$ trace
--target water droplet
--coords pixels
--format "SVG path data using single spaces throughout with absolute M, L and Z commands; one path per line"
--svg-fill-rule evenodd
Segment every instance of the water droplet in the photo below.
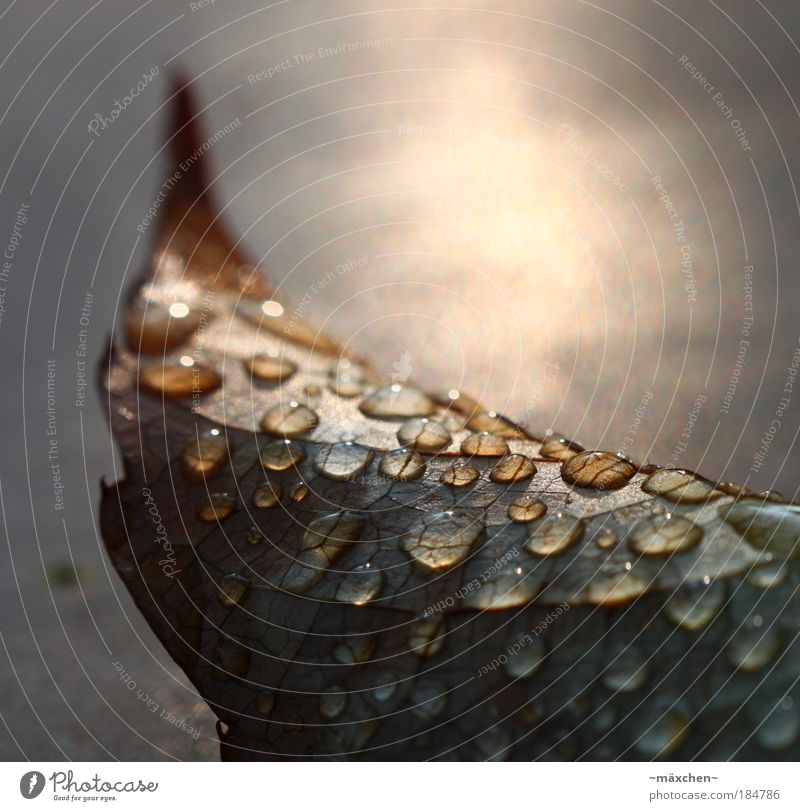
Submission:
M 346 359 L 342 359 L 338 364 L 330 369 L 329 374 L 329 387 L 333 392 L 342 397 L 349 398 L 359 396 L 363 393 L 364 385 L 364 371 Z
M 770 628 L 763 630 L 757 626 L 746 626 L 736 630 L 727 647 L 728 660 L 734 667 L 747 672 L 754 672 L 759 670 L 770 662 L 781 646 L 781 637 L 777 630 Z
M 800 732 L 800 715 L 792 699 L 789 696 L 771 710 L 767 716 L 760 722 L 755 734 L 758 743 L 764 748 L 774 751 L 785 749 L 795 743 Z
M 402 448 L 386 453 L 379 464 L 379 473 L 386 478 L 403 481 L 411 481 L 419 479 L 425 472 L 426 464 L 422 457 L 408 449 Z
M 719 497 L 721 493 L 705 482 L 697 478 L 692 474 L 682 470 L 662 469 L 658 470 L 648 477 L 642 485 L 642 489 L 649 494 L 659 496 L 676 503 L 691 504 L 699 503 Z
M 464 487 L 470 485 L 478 479 L 480 474 L 476 467 L 471 465 L 462 463 L 458 463 L 453 465 L 445 470 L 439 479 L 442 483 L 452 487 Z
M 340 716 L 345 710 L 347 703 L 347 694 L 344 688 L 340 686 L 335 686 L 319 696 L 319 710 L 321 715 L 328 720 L 334 720 Z
M 507 674 L 514 679 L 524 679 L 529 677 L 539 670 L 544 660 L 546 652 L 544 644 L 540 638 L 536 636 L 532 637 L 528 636 L 523 639 L 527 644 L 512 655 L 508 655 L 505 667 Z
M 446 707 L 448 697 L 444 685 L 438 682 L 424 681 L 414 685 L 410 693 L 410 700 L 413 704 L 412 711 L 415 715 L 425 719 L 433 719 L 439 716 Z
M 800 552 L 800 509 L 797 505 L 779 504 L 753 499 L 744 499 L 730 506 L 723 506 L 720 511 L 726 521 L 740 533 L 750 545 L 758 549 L 769 551 L 784 557 L 797 556 Z
M 469 581 L 463 601 L 464 606 L 478 610 L 499 610 L 517 607 L 532 602 L 542 589 L 542 579 L 537 572 L 528 572 L 522 567 L 509 562 L 505 563 L 498 560 L 494 565 L 486 568 L 479 578 Z
M 479 735 L 475 741 L 475 745 L 482 761 L 487 762 L 502 762 L 507 760 L 510 755 L 512 746 L 514 742 L 509 734 L 498 727 L 494 727 Z
M 257 488 L 253 495 L 252 502 L 255 507 L 263 509 L 272 508 L 276 507 L 279 503 L 282 493 L 282 489 L 279 483 L 268 483 Z
M 197 438 L 190 441 L 183 453 L 182 460 L 182 468 L 184 477 L 188 483 L 198 483 L 216 474 L 227 461 L 229 454 L 229 449 L 227 438 L 217 429 L 210 429 L 200 434 Z
M 670 596 L 664 607 L 665 615 L 675 624 L 687 630 L 694 631 L 699 630 L 707 626 L 721 610 L 726 600 L 727 590 L 723 581 L 715 581 L 709 585 L 701 584 L 682 587 Z
M 293 438 L 299 437 L 314 430 L 318 424 L 318 415 L 307 406 L 294 402 L 287 404 L 279 404 L 267 411 L 262 418 L 261 426 L 264 431 L 271 434 Z
M 303 502 L 308 496 L 310 492 L 309 487 L 303 482 L 297 482 L 291 489 L 289 493 L 291 500 L 297 503 Z
M 283 340 L 289 340 L 320 352 L 329 354 L 337 351 L 338 347 L 310 324 L 292 312 L 287 312 L 281 303 L 270 299 L 262 302 L 249 299 L 240 299 L 237 305 L 237 313 L 255 327 L 265 329 Z
M 547 509 L 546 504 L 532 495 L 528 494 L 517 498 L 509 505 L 507 512 L 509 518 L 513 521 L 519 523 L 528 523 L 541 517 L 546 513 Z
M 535 474 L 537 470 L 535 464 L 526 456 L 519 454 L 513 454 L 502 457 L 495 465 L 489 475 L 491 481 L 499 483 L 511 483 L 529 478 Z
M 562 477 L 567 483 L 582 487 L 600 490 L 616 490 L 626 485 L 636 473 L 636 469 L 633 464 L 621 457 L 604 451 L 584 451 L 563 462 L 561 470 Z
M 348 512 L 337 512 L 316 519 L 310 522 L 304 534 L 301 544 L 302 550 L 320 550 L 329 563 L 337 558 L 351 545 L 359 540 L 365 528 L 366 520 L 364 516 L 356 513 Z
M 196 394 L 208 393 L 221 385 L 221 378 L 213 371 L 203 366 L 197 365 L 188 368 L 178 363 L 171 363 L 163 364 L 159 363 L 141 368 L 140 381 L 142 386 L 147 390 L 173 398 L 180 399 Z
M 618 539 L 617 533 L 612 531 L 607 531 L 597 535 L 594 540 L 598 548 L 606 550 L 612 548 L 616 543 Z
M 363 473 L 373 458 L 373 453 L 370 449 L 353 442 L 341 442 L 324 447 L 318 452 L 314 461 L 314 470 L 330 480 L 341 481 L 352 479 Z
M 463 561 L 469 553 L 473 544 L 482 534 L 484 528 L 482 522 L 465 513 L 444 512 L 426 515 L 412 527 L 402 540 L 402 546 L 413 559 L 426 568 L 434 570 L 449 568 Z
M 444 620 L 438 617 L 418 619 L 409 626 L 408 643 L 410 652 L 419 658 L 430 658 L 437 655 L 443 648 L 446 638 L 446 626 Z
M 543 556 L 558 555 L 582 538 L 584 531 L 584 522 L 579 518 L 559 514 L 548 516 L 540 523 L 529 530 L 528 539 L 525 544 L 525 549 L 532 554 Z
M 261 464 L 268 470 L 281 471 L 286 470 L 304 460 L 306 456 L 306 451 L 302 445 L 289 439 L 271 441 L 261 450 L 260 455 Z
M 494 412 L 481 412 L 473 415 L 467 423 L 467 428 L 476 433 L 481 433 L 486 432 L 507 439 L 522 439 L 526 438 L 525 433 L 515 424 L 507 418 Z
M 752 585 L 758 588 L 766 590 L 780 586 L 787 580 L 789 572 L 788 567 L 784 561 L 776 561 L 756 568 L 747 576 L 747 581 Z
M 215 658 L 220 670 L 215 673 L 217 680 L 225 680 L 231 677 L 236 678 L 242 678 L 246 676 L 250 668 L 251 654 L 249 649 L 236 640 L 229 638 L 223 638 L 216 648 Z
M 243 602 L 250 590 L 250 580 L 238 574 L 229 574 L 222 578 L 219 584 L 219 590 L 217 594 L 220 603 L 225 607 L 230 608 L 240 604 Z
M 653 556 L 680 554 L 688 551 L 698 545 L 702 539 L 704 534 L 702 528 L 681 516 L 668 513 L 644 519 L 635 525 L 628 539 L 628 545 L 632 551 L 642 555 Z
M 360 606 L 365 604 L 380 594 L 384 584 L 384 576 L 382 572 L 376 569 L 369 564 L 362 564 L 354 567 L 344 575 L 336 592 L 336 601 L 345 602 Z
M 397 685 L 399 678 L 395 673 L 386 673 L 379 676 L 371 693 L 375 700 L 382 703 L 390 700 L 395 694 L 397 690 Z
M 559 461 L 565 461 L 584 451 L 583 447 L 557 433 L 551 433 L 542 441 L 539 452 L 542 457 Z
M 383 419 L 391 419 L 406 418 L 418 416 L 428 416 L 435 411 L 435 405 L 429 397 L 417 389 L 399 384 L 395 384 L 377 390 L 363 401 L 358 408 L 368 417 Z
M 636 748 L 643 756 L 649 759 L 668 757 L 678 749 L 685 739 L 688 732 L 688 722 L 682 714 L 676 711 L 669 711 L 645 728 L 635 741 Z
M 339 663 L 350 665 L 361 664 L 370 660 L 373 656 L 377 647 L 377 638 L 365 636 L 350 636 L 335 645 L 333 653 L 334 657 Z
M 605 686 L 610 690 L 617 692 L 632 692 L 643 686 L 649 676 L 649 664 L 645 658 L 632 647 L 626 647 L 620 651 L 618 655 L 610 654 L 611 661 L 603 673 L 602 680 Z
M 450 432 L 439 422 L 426 418 L 417 418 L 408 419 L 399 429 L 397 435 L 398 440 L 401 444 L 421 453 L 436 453 L 442 450 L 450 444 L 451 440 Z
M 263 535 L 259 529 L 254 527 L 250 529 L 247 533 L 246 538 L 249 545 L 256 546 L 262 543 L 263 539 Z
M 263 715 L 269 715 L 273 710 L 275 703 L 275 694 L 270 691 L 265 691 L 259 695 L 256 701 L 256 708 L 259 713 Z
M 461 447 L 462 452 L 471 456 L 488 457 L 497 457 L 502 456 L 508 453 L 508 445 L 505 439 L 485 432 L 471 435 L 462 442 Z
M 128 345 L 133 352 L 147 354 L 163 353 L 178 346 L 186 341 L 198 326 L 200 317 L 199 313 L 188 311 L 182 318 L 176 318 L 171 315 L 168 308 L 157 302 L 148 302 L 145 306 L 143 302 L 129 309 L 126 318 L 126 328 Z
M 610 559 L 599 564 L 593 576 L 586 583 L 584 591 L 585 599 L 589 604 L 612 606 L 627 603 L 646 593 L 652 583 L 637 572 L 629 561 L 625 562 Z
M 268 355 L 257 355 L 244 361 L 245 368 L 255 377 L 268 382 L 275 383 L 285 380 L 292 376 L 297 370 L 297 365 L 287 358 L 281 357 L 272 357 Z
M 200 520 L 207 523 L 213 523 L 218 521 L 222 521 L 231 515 L 235 508 L 236 504 L 236 500 L 225 493 L 216 493 L 210 495 L 208 501 L 201 505 L 196 514 Z

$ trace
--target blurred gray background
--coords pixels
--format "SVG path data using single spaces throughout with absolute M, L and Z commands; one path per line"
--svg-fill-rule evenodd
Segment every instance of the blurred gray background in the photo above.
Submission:
M 288 301 L 303 302 L 303 314 L 389 374 L 401 358 L 424 385 L 463 389 L 541 432 L 552 427 L 586 444 L 795 496 L 800 482 L 800 396 L 795 377 L 800 358 L 797 165 L 800 153 L 800 8 L 794 0 L 598 0 L 501 0 L 467 9 L 455 2 L 405 4 L 388 0 L 157 2 L 15 0 L 0 6 L 0 240 L 5 256 L 0 277 L 2 591 L 0 673 L 0 756 L 9 759 L 212 759 L 218 757 L 211 715 L 144 625 L 105 557 L 95 523 L 100 478 L 117 476 L 114 449 L 95 387 L 95 372 L 127 290 L 146 260 L 155 224 L 137 231 L 165 176 L 164 141 L 173 77 L 186 77 L 201 102 L 207 137 L 239 122 L 209 148 L 216 198 L 230 227 Z

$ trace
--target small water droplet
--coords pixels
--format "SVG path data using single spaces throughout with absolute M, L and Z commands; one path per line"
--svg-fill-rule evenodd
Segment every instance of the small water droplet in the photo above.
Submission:
M 318 424 L 318 415 L 307 406 L 294 402 L 287 404 L 279 404 L 268 410 L 262 418 L 261 423 L 262 430 L 271 434 L 293 438 L 299 437 L 314 430 Z
M 140 382 L 143 387 L 151 392 L 177 399 L 181 399 L 197 394 L 207 393 L 216 389 L 221 385 L 221 378 L 213 371 L 204 366 L 196 365 L 188 368 L 178 363 L 171 363 L 163 364 L 159 363 L 143 367 L 140 372 Z
M 446 638 L 446 626 L 444 620 L 439 617 L 418 619 L 409 626 L 408 641 L 410 652 L 418 658 L 430 658 L 436 656 L 443 648 Z
M 256 701 L 256 708 L 259 713 L 263 715 L 269 715 L 273 710 L 275 703 L 275 694 L 270 691 L 265 691 L 259 695 Z
M 235 508 L 236 504 L 236 500 L 225 493 L 216 493 L 210 495 L 207 502 L 201 505 L 196 514 L 200 520 L 207 523 L 212 523 L 224 520 L 231 515 Z
M 582 519 L 559 514 L 552 516 L 548 516 L 540 523 L 530 529 L 528 539 L 525 544 L 525 549 L 532 554 L 542 556 L 559 555 L 582 538 L 584 531 L 584 523 Z
M 379 473 L 389 479 L 404 481 L 411 481 L 419 479 L 425 472 L 426 464 L 422 457 L 408 449 L 402 448 L 386 453 L 379 464 Z
M 126 328 L 128 345 L 133 352 L 147 354 L 163 353 L 178 346 L 186 341 L 198 326 L 200 314 L 189 310 L 180 318 L 173 317 L 165 305 L 155 302 L 142 302 L 130 308 L 126 316 Z
M 728 659 L 732 666 L 746 672 L 754 672 L 759 670 L 770 662 L 781 646 L 781 637 L 777 630 L 771 627 L 763 630 L 759 627 L 746 626 L 736 630 L 727 647 Z
M 267 483 L 257 488 L 252 497 L 252 502 L 255 507 L 262 509 L 274 508 L 279 504 L 282 493 L 282 489 L 279 483 Z
M 469 436 L 461 443 L 461 451 L 466 454 L 471 456 L 486 457 L 498 457 L 507 454 L 509 449 L 506 440 L 489 433 L 484 432 Z
M 397 690 L 397 684 L 399 679 L 397 675 L 393 673 L 387 673 L 381 675 L 376 681 L 376 683 L 371 692 L 375 700 L 382 703 L 390 700 L 395 694 Z
M 568 483 L 576 486 L 599 490 L 616 490 L 627 484 L 636 472 L 635 466 L 625 459 L 617 455 L 602 451 L 584 451 L 563 462 L 561 470 L 562 478 Z
M 250 668 L 251 656 L 250 650 L 238 641 L 230 638 L 223 638 L 218 645 L 215 652 L 215 658 L 219 668 L 213 674 L 216 680 L 226 680 L 230 678 L 242 678 L 246 676 Z
M 342 664 L 352 665 L 361 664 L 370 660 L 373 656 L 377 647 L 377 639 L 374 637 L 362 636 L 350 636 L 335 645 L 333 652 L 335 660 Z
M 347 703 L 347 694 L 344 688 L 340 686 L 335 686 L 320 695 L 319 702 L 319 710 L 321 715 L 328 720 L 334 720 L 340 716 L 345 710 Z
M 758 549 L 769 551 L 784 557 L 797 556 L 800 552 L 800 508 L 796 505 L 780 504 L 763 501 L 759 499 L 744 499 L 730 506 L 725 505 L 720 510 L 724 520 L 736 529 L 750 545 Z
M 212 429 L 203 432 L 197 438 L 190 441 L 183 453 L 182 460 L 182 467 L 184 478 L 190 483 L 199 483 L 216 474 L 227 461 L 229 454 L 229 449 L 227 438 L 216 429 Z
M 415 388 L 398 384 L 394 384 L 378 390 L 361 402 L 359 409 L 368 417 L 383 419 L 389 419 L 408 418 L 418 416 L 428 416 L 435 411 L 435 404 L 427 395 Z
M 439 422 L 423 417 L 408 419 L 400 428 L 397 433 L 399 443 L 421 453 L 437 453 L 449 445 L 451 441 L 451 435 L 447 428 Z
M 747 578 L 748 582 L 757 588 L 766 590 L 780 586 L 787 580 L 789 572 L 787 564 L 783 561 L 775 561 L 766 565 L 754 568 Z
M 224 606 L 230 608 L 242 603 L 248 594 L 250 589 L 250 580 L 238 574 L 229 574 L 222 578 L 219 584 L 219 589 L 217 595 L 220 603 Z
M 755 734 L 758 743 L 763 747 L 772 751 L 778 751 L 787 748 L 796 742 L 800 730 L 800 715 L 791 698 L 789 697 L 774 707 L 764 719 L 760 722 Z
M 649 663 L 634 647 L 625 647 L 617 655 L 608 657 L 612 659 L 602 675 L 602 681 L 607 688 L 615 692 L 632 692 L 643 686 L 649 676 Z
M 435 570 L 449 568 L 459 563 L 467 557 L 473 544 L 482 535 L 484 527 L 482 522 L 465 513 L 444 512 L 427 515 L 416 523 L 402 539 L 402 545 L 409 556 L 427 569 Z
M 260 460 L 263 467 L 269 470 L 280 471 L 286 470 L 302 462 L 306 456 L 306 451 L 302 445 L 289 439 L 271 441 L 260 451 Z
M 638 751 L 645 757 L 649 759 L 668 757 L 678 749 L 685 739 L 688 732 L 688 722 L 682 714 L 676 711 L 669 711 L 646 727 L 636 739 L 635 744 Z
M 505 665 L 505 669 L 508 675 L 515 679 L 524 679 L 529 677 L 539 670 L 544 660 L 546 652 L 543 641 L 537 636 L 526 638 L 527 644 L 512 655 L 509 655 Z
M 308 496 L 310 492 L 309 487 L 303 482 L 297 482 L 290 490 L 289 495 L 292 501 L 299 503 L 303 502 Z
M 410 693 L 410 700 L 412 704 L 412 712 L 419 717 L 426 719 L 434 719 L 442 713 L 446 706 L 448 697 L 445 687 L 440 682 L 424 681 L 414 685 Z
M 349 398 L 359 396 L 363 393 L 364 385 L 364 373 L 362 369 L 346 359 L 341 359 L 338 363 L 329 370 L 329 387 L 333 392 L 342 397 Z
M 684 586 L 670 596 L 664 607 L 665 615 L 675 624 L 687 630 L 694 631 L 704 628 L 710 623 L 723 607 L 728 592 L 723 581 L 715 581 L 709 585 L 703 584 Z
M 310 522 L 303 536 L 301 548 L 305 550 L 318 549 L 323 553 L 329 563 L 336 559 L 351 545 L 360 539 L 367 521 L 363 515 L 351 512 L 337 512 L 316 519 Z
M 676 503 L 693 504 L 704 502 L 719 497 L 721 493 L 705 482 L 697 478 L 692 474 L 682 470 L 660 469 L 649 476 L 642 485 L 642 489 L 649 494 L 659 496 Z
M 523 480 L 529 478 L 535 474 L 537 470 L 535 465 L 528 457 L 521 454 L 511 454 L 501 458 L 492 469 L 489 475 L 491 481 L 499 483 L 511 483 Z
M 452 487 L 465 487 L 475 482 L 479 477 L 480 473 L 474 466 L 462 463 L 457 463 L 444 470 L 440 478 L 442 483 Z
M 370 449 L 353 442 L 340 442 L 321 448 L 314 461 L 314 470 L 330 480 L 341 481 L 352 479 L 363 473 L 373 458 L 373 453 Z
M 384 584 L 384 577 L 383 573 L 367 564 L 362 564 L 354 567 L 344 575 L 336 592 L 336 601 L 345 602 L 360 606 L 365 604 L 380 594 Z
M 668 513 L 644 519 L 635 525 L 628 539 L 628 547 L 639 555 L 656 556 L 684 553 L 696 547 L 701 541 L 704 535 L 702 528 L 683 517 Z
M 612 548 L 616 543 L 618 539 L 617 533 L 612 531 L 607 531 L 599 534 L 595 537 L 595 543 L 598 547 L 598 548 L 606 550 Z
M 584 451 L 583 447 L 559 434 L 555 433 L 551 433 L 542 441 L 539 452 L 542 457 L 559 461 L 565 461 Z
M 538 499 L 533 495 L 528 494 L 517 498 L 509 505 L 507 512 L 509 518 L 513 521 L 519 523 L 528 523 L 542 517 L 547 512 L 547 507 L 545 503 Z
M 286 357 L 272 357 L 269 355 L 258 355 L 244 360 L 244 366 L 253 376 L 267 382 L 275 383 L 280 382 L 289 378 L 297 371 L 297 365 Z

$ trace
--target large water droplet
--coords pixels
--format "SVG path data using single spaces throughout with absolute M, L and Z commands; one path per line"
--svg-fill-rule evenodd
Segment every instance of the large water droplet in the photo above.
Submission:
M 386 478 L 403 481 L 411 481 L 419 479 L 425 472 L 426 464 L 422 457 L 408 449 L 402 448 L 386 453 L 379 464 L 379 473 Z
M 365 604 L 380 594 L 384 584 L 384 574 L 368 563 L 356 566 L 344 575 L 336 592 L 336 600 L 360 606 Z
M 484 432 L 508 439 L 522 439 L 526 438 L 525 433 L 515 424 L 507 418 L 494 412 L 484 412 L 475 414 L 471 417 L 467 424 L 467 428 L 472 431 L 478 433 Z
M 722 494 L 705 482 L 686 471 L 678 470 L 663 469 L 655 472 L 647 478 L 642 485 L 642 489 L 649 494 L 659 496 L 676 503 L 691 504 L 700 503 L 718 497 Z
M 582 487 L 600 490 L 616 490 L 626 485 L 636 473 L 636 469 L 633 464 L 619 456 L 603 451 L 584 451 L 563 462 L 561 470 L 562 477 L 567 483 Z
M 744 499 L 730 506 L 724 506 L 719 510 L 726 522 L 732 526 L 755 548 L 769 551 L 784 557 L 800 556 L 800 507 L 793 505 L 772 503 L 754 499 Z
M 170 307 L 156 302 L 146 302 L 130 308 L 126 316 L 126 326 L 128 345 L 133 352 L 147 354 L 162 353 L 178 346 L 188 339 L 199 325 L 200 313 L 187 308 L 186 312 L 175 307 L 175 313 L 182 313 L 181 317 L 176 317 L 170 313 Z
M 461 445 L 461 451 L 466 454 L 473 456 L 486 457 L 497 457 L 505 455 L 508 451 L 508 445 L 505 439 L 485 432 L 471 435 L 464 440 Z
M 698 545 L 704 536 L 702 528 L 681 516 L 668 514 L 658 515 L 643 520 L 636 524 L 628 539 L 629 548 L 638 554 L 650 556 L 655 556 L 684 553 Z
M 557 514 L 545 518 L 542 522 L 529 530 L 528 539 L 525 544 L 525 549 L 530 553 L 541 556 L 559 555 L 583 537 L 584 531 L 584 523 L 582 519 L 564 515 Z
M 260 455 L 261 464 L 268 470 L 283 471 L 303 461 L 307 455 L 303 445 L 288 439 L 272 441 L 262 448 Z
M 452 487 L 464 487 L 470 485 L 478 479 L 480 474 L 477 468 L 472 465 L 461 463 L 457 463 L 445 469 L 441 475 L 440 480 L 442 483 Z
M 252 502 L 255 507 L 262 509 L 274 508 L 279 504 L 282 493 L 282 489 L 279 483 L 267 483 L 257 488 L 252 497 Z
M 221 378 L 213 371 L 206 367 L 195 364 L 188 366 L 180 364 L 163 364 L 159 363 L 142 368 L 140 372 L 140 382 L 143 387 L 155 393 L 178 399 L 206 393 L 214 390 L 221 385 Z
M 397 436 L 399 443 L 421 453 L 436 453 L 448 446 L 451 441 L 451 435 L 447 428 L 437 421 L 423 417 L 406 420 L 398 431 Z
M 226 438 L 219 429 L 213 428 L 201 433 L 198 438 L 190 441 L 183 453 L 182 460 L 182 467 L 184 478 L 190 483 L 198 483 L 216 474 L 227 461 L 229 453 L 229 447 Z
M 373 418 L 390 419 L 406 418 L 418 416 L 428 416 L 435 411 L 435 403 L 426 395 L 417 389 L 399 384 L 392 385 L 379 389 L 364 400 L 359 407 L 365 415 Z
M 714 618 L 722 608 L 726 600 L 727 590 L 723 581 L 714 581 L 708 585 L 704 583 L 688 586 L 684 586 L 670 596 L 664 607 L 666 616 L 677 625 L 691 631 L 699 630 L 707 626 Z
M 276 383 L 287 379 L 293 375 L 297 370 L 297 365 L 292 361 L 287 358 L 281 356 L 275 357 L 268 355 L 258 355 L 244 360 L 244 367 L 255 377 L 267 382 Z
M 540 593 L 543 579 L 534 572 L 530 572 L 510 560 L 498 559 L 495 563 L 487 567 L 481 575 L 468 582 L 461 590 L 466 592 L 463 601 L 464 606 L 479 610 L 501 610 L 528 604 Z
M 329 563 L 338 557 L 351 545 L 360 539 L 367 521 L 363 515 L 350 512 L 337 512 L 316 519 L 310 522 L 304 534 L 300 547 L 305 550 L 318 549 L 323 552 Z
M 402 539 L 402 546 L 413 559 L 426 568 L 434 570 L 449 568 L 463 561 L 469 553 L 474 542 L 481 536 L 484 527 L 482 522 L 465 513 L 444 512 L 427 515 L 415 524 Z
M 207 523 L 213 523 L 218 521 L 222 521 L 231 515 L 235 508 L 236 504 L 236 500 L 225 493 L 216 493 L 210 495 L 207 501 L 200 506 L 196 514 L 200 520 Z
M 250 580 L 238 574 L 230 574 L 223 577 L 219 584 L 218 597 L 220 603 L 224 606 L 230 608 L 240 604 L 243 602 L 250 590 Z
M 323 476 L 331 480 L 342 481 L 352 479 L 363 473 L 373 458 L 373 453 L 370 449 L 353 442 L 342 442 L 323 447 L 318 453 L 314 461 L 314 469 Z
M 528 523 L 542 517 L 546 513 L 547 509 L 546 504 L 531 494 L 526 494 L 515 499 L 509 506 L 507 512 L 509 518 L 513 521 L 519 523 Z
M 498 461 L 492 469 L 489 475 L 491 481 L 499 483 L 511 483 L 529 478 L 535 474 L 537 470 L 535 464 L 526 456 L 519 454 L 512 454 L 503 457 Z
M 340 686 L 335 686 L 319 696 L 319 710 L 321 715 L 328 720 L 334 720 L 342 715 L 347 705 L 347 694 L 344 688 Z
M 411 653 L 419 658 L 430 658 L 437 655 L 442 649 L 446 640 L 446 625 L 443 619 L 439 617 L 418 619 L 409 626 L 408 645 Z
M 261 423 L 262 430 L 271 434 L 293 438 L 299 437 L 310 432 L 318 426 L 318 415 L 307 406 L 294 402 L 287 404 L 279 404 L 267 411 L 262 418 Z

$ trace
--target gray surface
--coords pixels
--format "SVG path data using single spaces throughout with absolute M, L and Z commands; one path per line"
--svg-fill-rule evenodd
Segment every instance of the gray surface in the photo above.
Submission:
M 798 157 L 799 13 L 794 2 L 707 2 L 491 3 L 491 12 L 438 11 L 385 13 L 394 3 L 224 3 L 193 11 L 188 3 L 150 2 L 139 7 L 124 2 L 14 2 L 0 11 L 0 133 L 0 246 L 8 242 L 20 204 L 31 205 L 8 281 L 0 330 L 3 449 L 0 462 L 4 525 L 0 627 L 8 656 L 0 659 L 3 720 L 0 754 L 7 758 L 214 758 L 212 721 L 141 621 L 103 555 L 94 520 L 100 475 L 114 477 L 113 447 L 92 387 L 83 408 L 75 406 L 81 308 L 89 288 L 95 296 L 87 336 L 91 384 L 121 297 L 146 256 L 148 242 L 136 230 L 161 185 L 166 73 L 180 66 L 208 105 L 205 130 L 211 134 L 238 116 L 244 123 L 210 150 L 220 174 L 215 187 L 229 219 L 287 297 L 299 301 L 348 258 L 370 258 L 311 296 L 303 314 L 374 360 L 389 378 L 399 365 L 423 383 L 474 391 L 491 407 L 528 418 L 535 429 L 553 425 L 585 442 L 669 463 L 698 394 L 707 398 L 678 464 L 794 495 L 798 482 L 800 393 L 794 393 L 762 467 L 752 471 L 754 455 L 773 419 L 800 334 L 796 313 L 798 206 L 792 175 Z M 689 303 L 669 222 L 641 160 L 663 178 L 688 229 L 698 289 Z M 729 414 L 719 410 L 735 366 L 744 307 L 743 266 L 754 265 L 755 328 Z M 48 457 L 47 359 L 55 359 L 57 452 L 65 482 L 63 510 L 57 510 Z M 694 84 L 678 60 L 683 53 L 709 77 L 747 129 L 751 152 L 744 151 L 710 95 Z M 99 138 L 86 129 L 95 113 L 105 114 L 155 64 L 161 74 Z M 621 194 L 557 137 L 564 123 L 631 187 Z M 198 741 L 147 710 L 113 667 L 118 660 L 148 697 L 202 731 Z M 334 53 L 251 82 L 247 77 L 318 48 L 384 38 L 392 43 Z M 405 126 L 450 127 L 450 134 L 402 134 Z M 636 408 L 647 390 L 654 394 L 634 435 Z M 74 563 L 83 574 L 80 587 L 57 574 Z M 561 371 L 548 382 L 548 363 Z

